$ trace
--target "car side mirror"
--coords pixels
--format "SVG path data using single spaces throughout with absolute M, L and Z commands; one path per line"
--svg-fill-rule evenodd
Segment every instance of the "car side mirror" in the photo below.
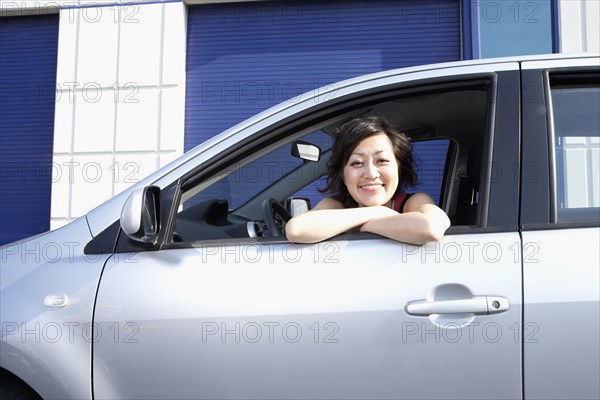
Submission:
M 153 186 L 146 187 L 134 190 L 128 198 L 122 210 L 120 218 L 120 223 L 121 227 L 128 237 L 135 241 L 145 243 L 155 244 L 157 239 L 160 227 L 159 222 L 160 215 L 159 212 L 160 188 Z
M 321 153 L 321 149 L 317 146 L 313 144 L 306 142 L 301 141 L 297 141 L 292 144 L 291 154 L 295 157 L 305 160 L 310 161 L 319 161 Z
M 292 217 L 299 215 L 311 209 L 311 204 L 310 199 L 306 198 L 293 197 L 291 198 L 287 198 L 285 202 L 284 206 L 288 211 Z

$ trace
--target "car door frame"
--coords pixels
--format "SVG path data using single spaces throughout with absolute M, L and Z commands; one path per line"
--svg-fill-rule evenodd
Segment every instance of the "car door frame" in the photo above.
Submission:
M 600 219 L 574 222 L 557 222 L 557 212 L 553 120 L 551 98 L 551 79 L 554 74 L 567 74 L 576 79 L 577 74 L 589 72 L 599 75 L 598 57 L 583 57 L 558 60 L 527 61 L 522 63 L 523 123 L 523 158 L 521 176 L 521 205 L 520 228 L 523 239 L 523 285 L 524 289 L 523 347 L 524 399 L 600 398 L 600 366 L 599 337 L 600 293 L 599 258 L 597 251 L 600 238 Z
M 448 80 L 448 76 L 453 76 L 458 81 L 470 75 L 475 76 L 476 74 L 502 76 L 497 81 L 499 85 L 493 87 L 492 106 L 488 123 L 488 133 L 493 133 L 486 144 L 487 151 L 484 157 L 485 174 L 481 177 L 482 189 L 479 227 L 452 227 L 448 233 L 447 240 L 468 238 L 472 235 L 482 235 L 487 236 L 483 241 L 489 240 L 492 244 L 495 237 L 503 236 L 504 249 L 513 249 L 511 240 L 518 240 L 517 228 L 518 214 L 518 179 L 515 183 L 515 175 L 520 171 L 519 164 L 520 155 L 518 146 L 513 143 L 520 143 L 519 102 L 519 73 L 517 63 L 510 62 L 467 68 L 461 68 L 442 70 L 441 81 Z M 163 227 L 171 226 L 176 208 L 174 204 L 181 190 L 181 183 L 186 177 L 210 166 L 208 160 L 229 146 L 228 140 L 224 140 L 219 145 L 209 149 L 203 156 L 183 167 L 177 169 L 158 180 L 155 184 L 163 189 L 161 193 L 161 204 L 172 211 L 161 213 L 162 236 L 156 246 L 140 246 L 132 242 L 121 232 L 117 246 L 117 252 L 132 252 L 166 250 L 166 239 L 170 232 Z M 510 372 L 519 376 L 515 380 L 519 387 L 508 388 L 516 399 L 522 395 L 520 365 L 515 365 L 516 371 Z M 511 296 L 513 310 L 520 319 L 521 296 Z M 291 123 L 289 117 L 280 119 L 274 129 L 283 129 Z M 511 290 L 521 293 L 520 272 L 512 275 L 517 278 Z M 323 118 L 327 115 L 332 115 L 340 111 L 334 107 L 320 113 Z M 432 76 L 413 80 L 400 80 L 417 84 Z M 309 115 L 316 110 L 305 109 L 305 118 L 317 118 Z M 517 249 L 515 254 L 508 254 L 510 258 L 515 257 L 519 262 L 520 253 Z M 359 242 L 366 238 L 364 234 L 354 237 Z M 360 98 L 352 98 L 348 101 L 362 102 Z M 414 252 L 424 251 L 413 245 Z M 363 90 L 360 95 L 368 94 L 370 90 Z M 369 240 L 376 239 L 373 235 L 367 235 Z M 287 242 L 277 239 L 274 244 Z M 510 334 L 520 337 L 519 331 Z M 399 84 L 391 80 L 390 86 Z M 520 359 L 520 351 L 515 360 Z M 247 141 L 253 135 L 248 134 Z M 337 238 L 343 242 L 346 238 Z M 486 388 L 478 387 L 484 392 Z M 383 90 L 378 87 L 377 91 Z

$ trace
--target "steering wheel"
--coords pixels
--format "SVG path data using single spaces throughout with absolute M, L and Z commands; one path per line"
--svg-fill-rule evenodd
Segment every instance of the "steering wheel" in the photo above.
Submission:
M 285 225 L 292 217 L 282 204 L 272 198 L 268 198 L 263 201 L 262 206 L 263 215 L 265 223 L 269 232 L 270 236 L 277 237 L 285 236 Z

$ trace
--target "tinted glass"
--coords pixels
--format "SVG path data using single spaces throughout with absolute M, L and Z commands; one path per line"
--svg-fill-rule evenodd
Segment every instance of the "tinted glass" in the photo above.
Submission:
M 556 197 L 557 217 L 559 222 L 564 221 L 584 220 L 600 217 L 600 87 L 553 88 L 551 93 L 554 128 L 554 135 L 556 170 Z

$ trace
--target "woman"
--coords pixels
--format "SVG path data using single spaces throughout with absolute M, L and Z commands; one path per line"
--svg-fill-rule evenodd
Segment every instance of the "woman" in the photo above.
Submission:
M 415 184 L 417 179 L 413 163 L 412 146 L 409 138 L 393 128 L 383 119 L 376 117 L 364 117 L 351 120 L 339 128 L 332 149 L 332 157 L 328 164 L 328 186 L 324 191 L 333 195 L 322 200 L 312 210 L 291 219 L 286 226 L 286 236 L 291 241 L 301 243 L 315 243 L 348 231 L 372 232 L 399 241 L 416 244 L 440 240 L 450 224 L 448 217 L 434 202 L 428 194 L 423 193 L 405 194 L 404 189 Z

